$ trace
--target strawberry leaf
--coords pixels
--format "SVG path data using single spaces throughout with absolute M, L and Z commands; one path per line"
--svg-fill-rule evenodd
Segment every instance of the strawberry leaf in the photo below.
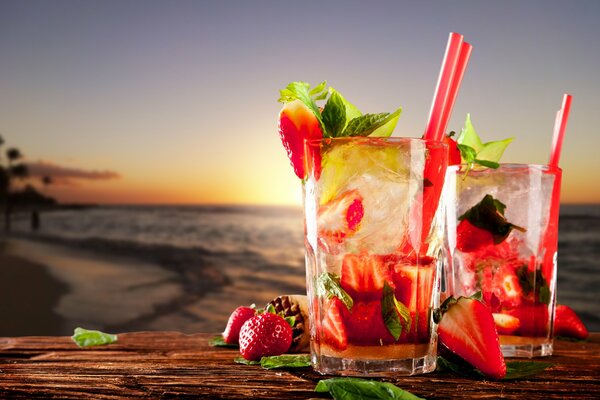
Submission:
M 389 332 L 394 338 L 397 341 L 402 333 L 403 325 L 406 330 L 410 330 L 411 321 L 410 312 L 406 306 L 396 299 L 393 288 L 386 282 L 384 282 L 383 293 L 381 304 L 383 320 Z
M 339 277 L 336 275 L 331 273 L 325 272 L 318 276 L 316 283 L 316 291 L 317 295 L 328 298 L 336 297 L 343 302 L 346 307 L 349 311 L 353 308 L 353 300 L 349 294 L 341 287 Z
M 488 194 L 482 200 L 459 217 L 459 221 L 466 220 L 476 227 L 486 230 L 492 234 L 495 244 L 499 244 L 506 239 L 513 229 L 525 232 L 526 229 L 508 222 L 504 216 L 504 212 L 506 207 L 503 203 Z
M 294 327 L 296 320 L 295 316 L 286 316 L 288 317 L 283 317 L 288 324 L 292 327 Z
M 379 399 L 416 400 L 421 398 L 390 383 L 386 382 L 382 382 L 357 378 L 343 377 L 333 378 L 324 380 L 320 380 L 315 388 L 315 392 L 322 393 L 329 393 L 335 399 L 353 400 L 356 399 L 370 399 L 374 400 Z

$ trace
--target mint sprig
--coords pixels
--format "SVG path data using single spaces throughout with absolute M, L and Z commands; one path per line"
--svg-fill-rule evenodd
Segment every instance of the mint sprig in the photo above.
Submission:
M 104 345 L 113 343 L 117 341 L 117 335 L 105 333 L 97 330 L 89 330 L 79 327 L 74 330 L 74 335 L 70 338 L 80 347 L 86 347 Z
M 307 82 L 293 82 L 287 85 L 285 89 L 280 90 L 280 96 L 279 101 L 284 103 L 299 100 L 311 110 L 319 122 L 323 133 L 323 137 L 328 138 L 359 136 L 388 137 L 392 134 L 401 113 L 401 107 L 392 113 L 362 114 L 353 104 L 349 102 L 337 91 L 331 87 L 327 88 L 325 80 L 313 88 Z M 326 100 L 321 112 L 321 110 L 316 102 Z
M 476 165 L 482 166 L 495 169 L 500 166 L 499 162 L 506 148 L 513 140 L 513 138 L 483 143 L 479 136 L 476 132 L 471 121 L 470 114 L 467 114 L 465 124 L 460 134 L 457 139 L 457 146 L 461 154 L 462 161 L 467 164 L 467 169 L 465 173 L 467 173 Z
M 383 293 L 381 303 L 383 320 L 389 332 L 394 338 L 397 341 L 400 337 L 404 328 L 409 332 L 412 321 L 409 309 L 401 302 L 396 299 L 393 288 L 386 282 L 384 282 Z
M 414 400 L 423 399 L 390 383 L 358 378 L 342 377 L 339 378 L 332 378 L 324 380 L 320 380 L 315 388 L 315 392 L 322 393 L 329 393 L 335 400 L 340 400 L 381 399 Z
M 346 307 L 350 311 L 352 308 L 354 303 L 352 297 L 342 288 L 340 284 L 340 280 L 338 276 L 332 273 L 324 272 L 316 278 L 316 292 L 318 296 L 325 297 L 329 299 L 333 297 L 337 297 Z
M 459 221 L 466 220 L 474 226 L 485 230 L 491 233 L 495 244 L 499 244 L 506 239 L 513 229 L 523 232 L 527 231 L 526 229 L 508 222 L 504 215 L 506 205 L 487 193 L 481 201 L 471 208 L 458 218 Z

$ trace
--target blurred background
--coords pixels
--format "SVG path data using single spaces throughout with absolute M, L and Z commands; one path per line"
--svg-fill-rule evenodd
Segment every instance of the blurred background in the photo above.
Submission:
M 591 330 L 600 330 L 600 309 L 597 299 L 600 235 L 600 136 L 597 131 L 600 99 L 600 24 L 600 1 L 556 1 L 302 1 L 0 1 L 0 166 L 10 174 L 0 176 L 0 195 L 3 212 L 0 243 L 0 336 L 71 334 L 75 325 L 118 332 L 138 330 L 221 331 L 230 312 L 238 305 L 255 303 L 260 306 L 281 293 L 304 293 L 303 230 L 300 183 L 292 171 L 277 132 L 278 91 L 292 81 L 318 82 L 326 80 L 365 113 L 404 109 L 394 136 L 422 136 L 449 32 L 461 32 L 474 48 L 448 129 L 460 131 L 468 112 L 483 141 L 515 137 L 502 161 L 546 164 L 548 160 L 555 114 L 565 92 L 574 97 L 562 155 L 563 180 L 559 248 L 558 301 L 576 309 Z

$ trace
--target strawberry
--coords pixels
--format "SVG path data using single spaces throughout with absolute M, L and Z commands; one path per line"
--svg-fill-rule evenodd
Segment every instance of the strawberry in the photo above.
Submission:
M 384 322 L 382 315 L 381 300 L 375 300 L 373 301 L 359 301 L 354 303 L 351 312 L 347 313 L 345 320 L 348 334 L 348 340 L 352 343 L 360 345 L 374 345 L 389 344 L 394 342 L 394 338 L 389 332 Z
M 338 197 L 329 202 L 320 208 L 318 212 L 319 236 L 327 247 L 327 249 L 331 249 L 333 245 L 341 243 L 345 237 L 351 236 L 357 231 L 364 216 L 363 198 L 357 190 L 352 190 L 343 193 Z
M 584 324 L 573 310 L 569 307 L 565 305 L 557 305 L 555 311 L 554 331 L 554 335 L 570 337 L 583 340 L 588 337 L 589 333 Z
M 292 329 L 288 322 L 278 315 L 267 312 L 252 317 L 245 322 L 241 328 L 239 336 L 240 353 L 244 359 L 255 361 L 259 360 L 264 356 L 281 355 L 289 350 L 292 340 Z
M 483 297 L 487 305 L 491 308 L 493 312 L 498 311 L 501 307 L 510 308 L 518 307 L 521 303 L 523 298 L 523 291 L 518 277 L 513 266 L 504 264 L 503 260 L 498 260 L 499 267 L 496 263 L 488 261 L 490 265 L 483 265 L 479 273 L 481 284 L 481 289 L 483 293 Z
M 222 335 L 225 342 L 229 344 L 238 344 L 239 337 L 239 333 L 242 326 L 247 320 L 254 316 L 256 312 L 253 308 L 242 306 L 236 309 L 230 316 L 225 329 Z
M 319 121 L 311 109 L 309 109 L 301 100 L 295 100 L 290 102 L 285 103 L 279 115 L 279 134 L 288 156 L 296 174 L 300 179 L 304 179 L 306 175 L 305 155 L 305 140 L 320 139 L 323 137 Z
M 347 310 L 344 304 L 337 297 L 333 297 L 330 299 L 325 300 L 324 309 L 324 314 L 320 326 L 320 339 L 324 342 L 339 350 L 346 350 L 348 343 L 347 333 L 343 315 L 344 310 Z
M 342 263 L 340 283 L 342 287 L 353 299 L 372 300 L 376 300 L 381 299 L 384 282 L 392 282 L 392 273 L 389 264 L 382 262 L 382 256 L 365 254 L 346 254 Z
M 488 231 L 477 227 L 471 224 L 468 220 L 464 219 L 457 225 L 456 240 L 456 248 L 462 252 L 467 253 L 476 251 L 481 248 L 494 245 L 494 239 L 492 234 Z
M 492 313 L 493 317 L 496 327 L 498 334 L 503 335 L 511 335 L 517 331 L 520 325 L 520 320 L 517 318 L 508 314 L 498 313 Z
M 540 304 L 536 305 L 523 305 L 519 307 L 505 311 L 508 314 L 519 319 L 520 323 L 517 333 L 522 336 L 533 337 L 546 337 L 548 333 L 548 324 L 549 320 L 548 305 L 544 304 Z
M 462 162 L 461 154 L 457 146 L 456 141 L 451 137 L 455 134 L 452 132 L 444 137 L 444 141 L 448 146 L 448 152 L 449 156 L 448 161 L 448 165 L 460 165 Z
M 410 265 L 405 262 L 396 264 L 393 269 L 393 280 L 395 287 L 395 295 L 397 299 L 408 307 L 412 311 L 426 312 L 429 308 L 431 301 L 431 296 L 433 285 L 433 266 L 418 265 Z
M 465 360 L 478 369 L 486 376 L 495 379 L 500 379 L 506 375 L 506 365 L 502 354 L 498 336 L 491 311 L 484 303 L 473 297 L 461 297 L 457 300 L 450 296 L 442 305 L 436 315 L 436 319 L 439 323 L 438 330 L 439 339 L 448 349 Z

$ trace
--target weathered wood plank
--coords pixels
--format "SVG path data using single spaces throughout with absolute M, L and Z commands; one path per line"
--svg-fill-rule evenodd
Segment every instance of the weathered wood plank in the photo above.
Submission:
M 232 360 L 239 355 L 235 350 L 209 347 L 208 340 L 215 335 L 204 334 L 188 335 L 172 332 L 142 332 L 119 335 L 119 341 L 112 345 L 93 348 L 80 349 L 67 337 L 42 337 L 0 338 L 0 398 L 51 398 L 78 399 L 90 397 L 101 399 L 132 398 L 203 398 L 226 399 L 244 398 L 281 399 L 300 399 L 326 397 L 313 392 L 317 381 L 323 377 L 308 369 L 266 371 L 257 366 L 237 365 Z M 556 341 L 554 356 L 543 360 L 554 362 L 554 367 L 528 379 L 509 382 L 494 382 L 473 380 L 446 373 L 437 373 L 413 377 L 401 377 L 389 380 L 401 387 L 426 398 L 435 399 L 469 398 L 478 399 L 544 399 L 569 398 L 600 399 L 600 334 L 593 334 L 589 341 L 576 343 L 563 341 Z

